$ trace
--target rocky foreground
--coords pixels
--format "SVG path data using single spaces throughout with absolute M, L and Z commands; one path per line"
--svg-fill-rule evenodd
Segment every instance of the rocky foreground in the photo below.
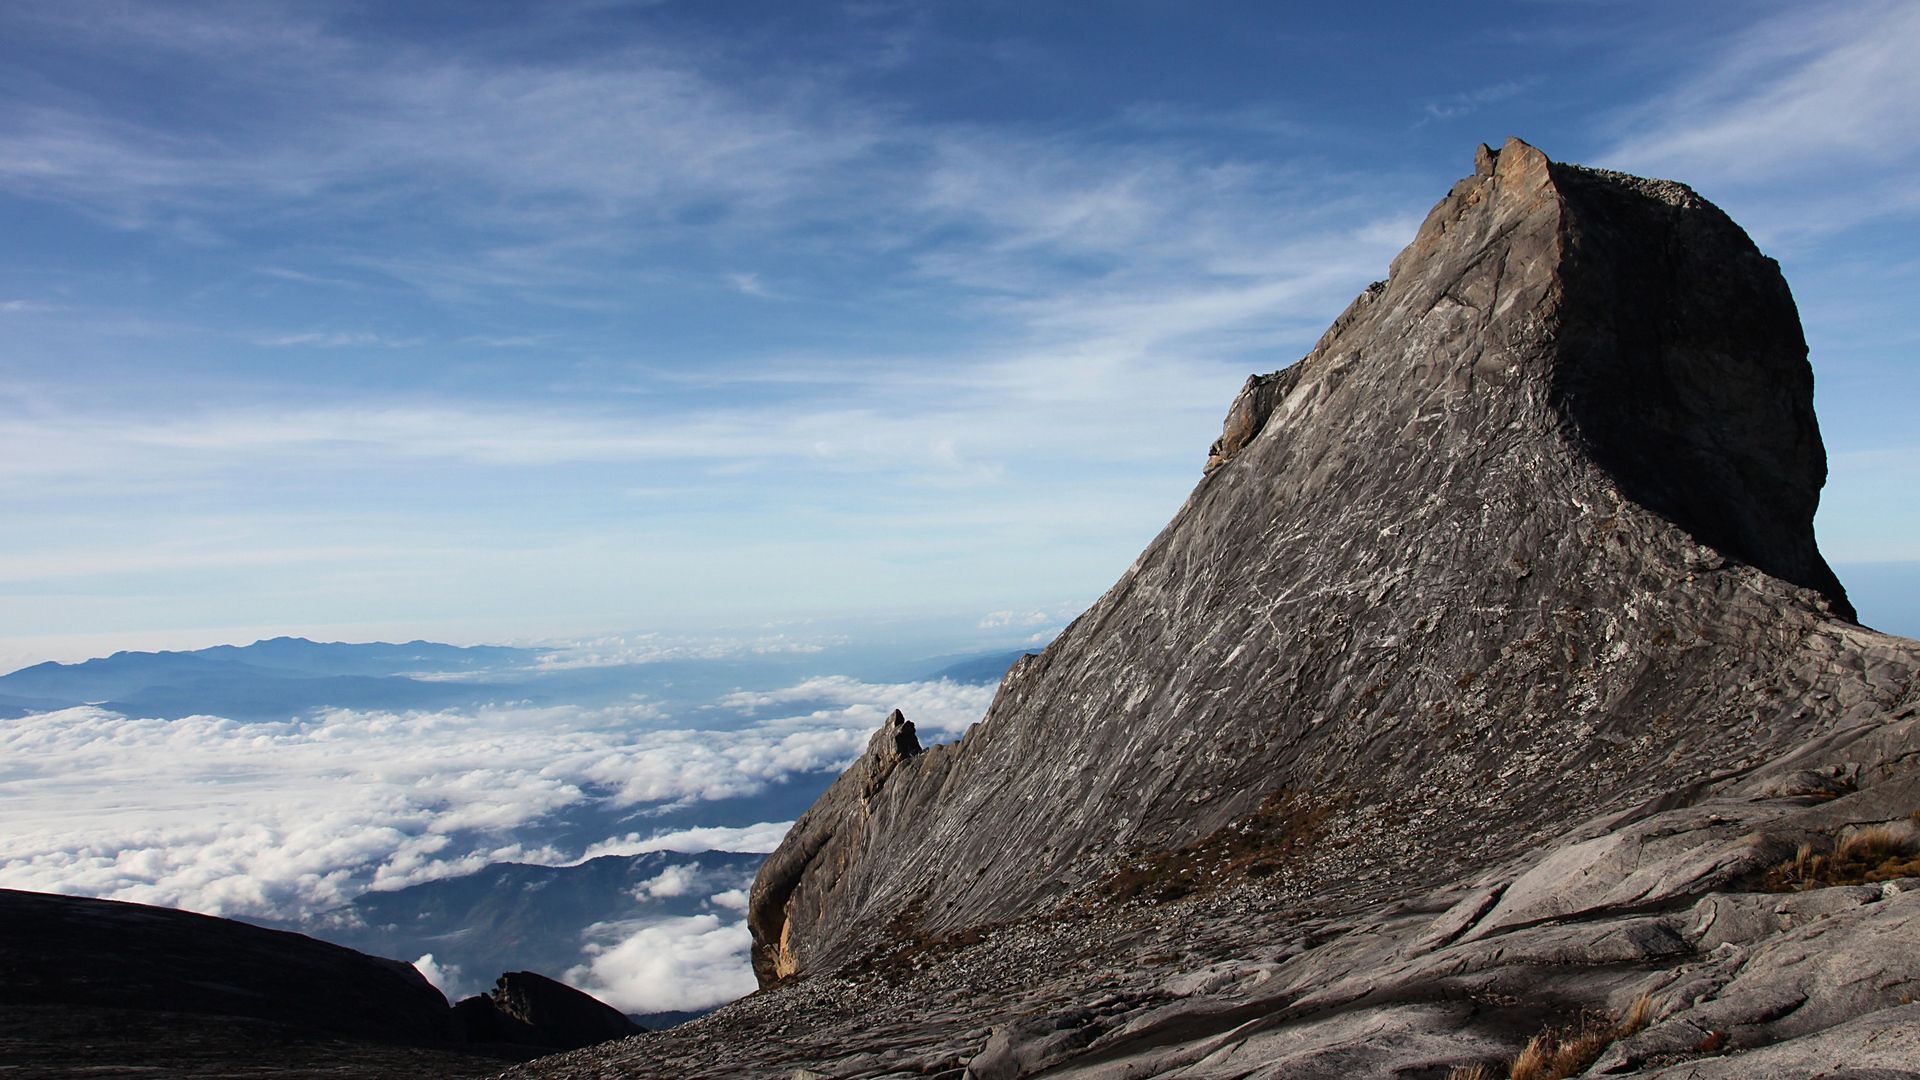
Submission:
M 750 912 L 763 991 L 686 1027 L 532 1062 L 511 1075 L 554 1077 L 1189 1077 L 1920 1077 L 1920 744 L 1915 731 L 1920 644 L 1864 630 L 1814 544 L 1811 521 L 1825 473 L 1804 341 L 1786 282 L 1735 223 L 1684 185 L 1558 165 L 1517 139 L 1481 155 L 1391 267 L 1295 366 L 1248 381 L 1189 501 L 1115 587 L 1045 651 L 1010 672 L 989 715 L 957 744 L 922 750 L 907 718 L 894 717 L 762 869 Z
M 640 1028 L 625 1016 L 585 994 L 529 971 L 503 974 L 492 991 L 453 1005 L 412 966 L 298 935 L 205 915 L 132 903 L 0 889 L 0 1076 L 299 1077 L 487 1076 L 512 1061 L 628 1035 Z

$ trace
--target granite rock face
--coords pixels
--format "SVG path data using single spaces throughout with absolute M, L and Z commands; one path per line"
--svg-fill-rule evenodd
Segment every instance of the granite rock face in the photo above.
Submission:
M 840 873 L 860 859 L 865 830 L 847 830 L 844 824 L 871 816 L 877 797 L 893 776 L 911 776 L 922 752 L 914 726 L 896 708 L 870 739 L 865 753 L 795 825 L 779 849 L 763 865 L 749 896 L 749 925 L 754 937 L 753 966 L 763 984 L 797 973 L 797 963 L 787 941 L 793 911 L 803 912 L 803 922 L 824 916 L 815 906 L 827 898 L 815 890 L 795 895 L 802 881 Z
M 1434 209 L 1383 285 L 1367 289 L 1299 364 L 1250 382 L 1233 406 L 1204 481 L 1125 577 L 1040 656 L 1013 669 L 986 718 L 957 745 L 932 749 L 861 801 L 829 792 L 788 841 L 816 861 L 784 889 L 759 889 L 754 921 L 763 975 L 834 969 L 871 944 L 861 933 L 911 909 L 919 932 L 940 935 L 1048 909 L 1114 873 L 1126 857 L 1178 851 L 1286 801 L 1298 817 L 1346 812 L 1397 836 L 1398 859 L 1447 866 L 1472 842 L 1501 850 L 1631 791 L 1657 790 L 1751 763 L 1839 716 L 1837 703 L 1806 716 L 1798 693 L 1822 666 L 1806 639 L 1852 617 L 1844 593 L 1813 545 L 1812 516 L 1826 467 L 1811 407 L 1811 374 L 1792 299 L 1777 269 L 1725 215 L 1682 186 L 1560 166 L 1518 141 L 1492 153 Z M 787 882 L 793 851 L 771 859 L 761 883 Z M 866 784 L 871 768 L 857 765 L 841 784 Z
M 1812 517 L 1826 473 L 1799 320 L 1780 272 L 1725 215 L 1683 185 L 1565 166 L 1512 139 L 1434 207 L 1413 242 L 1296 365 L 1247 382 L 1188 502 L 1114 587 L 1041 654 L 1016 663 L 984 720 L 957 743 L 906 753 L 897 715 L 765 864 L 749 905 L 762 992 L 684 1028 L 538 1063 L 542 1077 L 785 1075 L 803 1067 L 833 1077 L 1441 1077 L 1457 1066 L 1503 1067 L 1535 1035 L 1603 1029 L 1592 1075 L 1920 1075 L 1909 1053 L 1920 1041 L 1920 926 L 1900 823 L 1920 807 L 1920 645 L 1864 629 L 1813 542 Z M 1889 855 L 1852 879 L 1805 871 L 1867 843 L 1881 824 Z

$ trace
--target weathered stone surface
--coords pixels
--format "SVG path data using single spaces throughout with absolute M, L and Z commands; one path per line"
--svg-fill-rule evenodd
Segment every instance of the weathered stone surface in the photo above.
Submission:
M 1297 367 L 1270 374 L 1250 376 L 1230 408 L 1221 436 L 1210 447 L 1205 471 L 1210 473 L 1234 457 L 1260 434 L 1278 402 L 1283 399 L 1297 377 Z
M 986 718 L 957 744 L 891 755 L 886 731 L 799 823 L 762 872 L 749 914 L 764 991 L 681 1029 L 538 1063 L 544 1077 L 774 1075 L 801 1065 L 841 1078 L 889 1076 L 909 1054 L 928 1075 L 1129 1077 L 1442 1076 L 1453 1064 L 1503 1063 L 1535 1034 L 1618 1015 L 1652 994 L 1653 1025 L 1616 1043 L 1596 1067 L 1612 1074 L 1807 1075 L 1858 1054 L 1864 1075 L 1912 1075 L 1910 986 L 1920 988 L 1912 891 L 1899 881 L 1762 894 L 1772 869 L 1799 849 L 1920 809 L 1920 645 L 1864 630 L 1813 543 L 1811 518 L 1825 472 L 1798 318 L 1778 270 L 1727 217 L 1682 185 L 1562 166 L 1512 140 L 1434 207 L 1414 241 L 1297 364 L 1242 390 L 1193 496 L 1117 584 L 1043 653 L 1011 670 Z
M 817 908 L 824 898 L 815 890 L 796 891 L 807 875 L 819 879 L 836 875 L 860 860 L 871 832 L 910 829 L 911 819 L 901 818 L 893 802 L 874 800 L 896 774 L 906 778 L 925 760 L 913 724 L 896 708 L 870 739 L 866 752 L 795 825 L 782 845 L 763 865 L 749 896 L 749 923 L 754 936 L 752 966 L 763 983 L 792 975 L 798 970 L 798 960 L 787 939 L 792 927 L 818 919 Z M 897 912 L 880 912 L 881 926 L 895 924 Z

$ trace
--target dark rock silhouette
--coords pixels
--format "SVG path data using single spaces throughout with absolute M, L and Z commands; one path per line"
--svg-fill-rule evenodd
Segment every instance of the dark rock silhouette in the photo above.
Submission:
M 504 975 L 488 1006 L 496 1026 L 477 1031 L 471 1007 L 455 1014 L 442 994 L 407 963 L 367 955 L 304 936 L 209 916 L 137 904 L 0 889 L 0 1064 L 32 1076 L 88 1075 L 131 1070 L 147 1076 L 249 1075 L 358 1077 L 486 1075 L 542 1049 L 565 1049 L 630 1034 L 640 1029 L 608 1005 L 530 972 Z
M 1683 185 L 1561 165 L 1512 139 L 1434 207 L 1413 242 L 1295 366 L 1246 384 L 1189 500 L 1117 584 L 1040 655 L 1016 663 L 984 720 L 956 744 L 896 753 L 897 714 L 763 867 L 749 910 L 763 992 L 677 1030 L 538 1063 L 538 1076 L 720 1076 L 810 1068 L 830 1076 L 1430 1076 L 1510 1060 L 1533 1035 L 1591 1029 L 1603 1069 L 1639 1075 L 1798 1075 L 1842 1065 L 1917 1076 L 1920 1010 L 1893 988 L 1920 983 L 1920 879 L 1899 877 L 1920 840 L 1904 819 L 1920 806 L 1914 732 L 1920 645 L 1864 630 L 1813 542 L 1812 516 L 1826 471 L 1797 314 L 1780 272 L 1725 215 Z
M 639 1033 L 642 1028 L 617 1010 L 595 998 L 535 972 L 520 971 L 502 974 L 489 994 L 462 999 L 454 1008 L 455 1024 L 466 1041 L 478 1043 L 507 1043 L 566 1050 L 589 1046 Z
M 305 937 L 208 916 L 143 905 L 0 889 L 0 951 L 8 977 L 0 981 L 0 999 L 10 1003 L 123 1006 L 139 1003 L 176 1012 L 237 1016 L 305 1025 L 344 1035 L 408 1042 L 441 1042 L 449 1036 L 446 998 L 407 963 L 376 958 Z

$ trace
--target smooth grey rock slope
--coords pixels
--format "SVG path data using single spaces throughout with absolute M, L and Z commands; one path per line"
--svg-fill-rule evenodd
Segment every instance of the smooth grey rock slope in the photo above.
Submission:
M 756 969 L 770 989 L 685 1029 L 541 1063 L 545 1075 L 778 1075 L 804 1064 L 830 1076 L 1443 1076 L 1450 1067 L 1511 1057 L 1532 1033 L 1654 993 L 1657 1019 L 1593 1066 L 1611 1072 L 1796 1076 L 1851 1062 L 1897 1062 L 1916 1044 L 1920 930 L 1910 880 L 1770 894 L 1759 883 L 1802 842 L 1829 848 L 1847 828 L 1920 810 L 1913 723 L 1920 645 L 1863 630 L 1814 544 L 1811 520 L 1825 471 L 1799 322 L 1780 272 L 1726 216 L 1682 185 L 1558 165 L 1518 140 L 1481 154 L 1405 250 L 1297 365 L 1248 382 L 1191 498 L 1121 580 L 1042 654 L 1015 665 L 986 718 L 958 744 L 908 752 L 896 717 L 766 862 L 752 896 Z M 1918 1075 L 1910 1061 L 1857 1075 Z

